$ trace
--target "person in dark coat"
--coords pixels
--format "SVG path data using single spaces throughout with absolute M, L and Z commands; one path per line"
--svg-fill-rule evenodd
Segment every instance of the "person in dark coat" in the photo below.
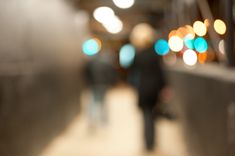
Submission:
M 101 51 L 101 52 L 92 57 L 87 63 L 84 69 L 84 74 L 86 83 L 90 91 L 91 95 L 90 101 L 88 107 L 90 123 L 89 122 L 91 130 L 92 129 L 96 128 L 96 126 L 100 121 L 104 123 L 105 122 L 107 121 L 107 115 L 106 110 L 104 104 L 104 98 L 108 90 L 109 89 L 115 84 L 117 80 L 117 76 L 116 71 L 114 67 L 114 59 L 112 53 L 109 51 Z
M 143 114 L 144 124 L 144 133 L 145 143 L 147 150 L 152 150 L 154 149 L 155 141 L 154 114 L 154 109 L 156 106 L 158 102 L 160 93 L 162 89 L 163 89 L 165 85 L 165 81 L 163 72 L 162 68 L 160 64 L 160 60 L 159 56 L 155 53 L 153 48 L 149 46 L 148 48 L 142 49 L 138 51 L 136 55 L 133 63 L 130 69 L 131 76 L 132 78 L 132 84 L 136 87 L 138 94 L 138 104 Z

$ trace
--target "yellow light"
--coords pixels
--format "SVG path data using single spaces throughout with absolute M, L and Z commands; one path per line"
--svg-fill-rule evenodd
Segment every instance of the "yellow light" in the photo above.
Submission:
M 216 19 L 218 20 L 215 20 L 214 24 L 214 28 L 217 33 L 221 35 L 225 34 L 226 32 L 226 25 L 222 20 Z
M 185 51 L 183 55 L 183 60 L 186 65 L 193 66 L 197 63 L 197 58 L 198 60 L 196 52 L 190 49 L 189 49 Z
M 205 36 L 207 32 L 207 29 L 204 23 L 200 21 L 196 21 L 195 23 L 194 21 L 193 28 L 195 33 L 199 36 Z
M 205 19 L 204 22 L 205 26 L 208 28 L 210 26 L 210 22 L 209 19 Z
M 172 51 L 177 52 L 181 51 L 183 49 L 184 43 L 182 39 L 180 37 L 176 36 L 172 36 L 169 40 L 168 42 L 169 46 Z
M 141 23 L 137 25 L 136 25 L 133 29 L 130 36 L 130 40 L 133 45 L 139 48 L 143 48 L 144 47 L 150 43 L 153 42 L 155 34 L 155 31 L 149 24 L 145 23 Z

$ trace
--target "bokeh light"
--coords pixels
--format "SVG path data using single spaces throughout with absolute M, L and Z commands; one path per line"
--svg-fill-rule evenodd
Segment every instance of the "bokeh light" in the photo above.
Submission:
M 169 54 L 169 49 L 170 51 L 167 41 L 163 39 L 160 39 L 155 43 L 154 48 L 157 54 L 161 55 L 162 56 L 167 54 L 168 52 Z
M 133 45 L 129 44 L 124 45 L 120 50 L 119 55 L 119 60 L 121 67 L 126 68 L 127 68 L 133 63 L 136 51 Z
M 186 27 L 179 27 L 181 28 L 177 29 L 176 36 L 177 36 L 183 39 L 188 33 L 188 31 Z
M 196 52 L 190 49 L 189 49 L 185 51 L 183 55 L 183 60 L 186 65 L 192 66 L 196 64 L 197 62 L 197 56 Z
M 104 27 L 109 33 L 116 34 L 122 31 L 123 27 L 123 22 L 117 17 L 112 9 L 108 7 L 102 6 L 104 7 L 98 7 L 93 13 L 94 18 L 104 26 Z
M 149 24 L 145 23 L 141 23 L 137 25 L 133 28 L 133 29 L 130 36 L 130 40 L 133 45 L 138 48 L 142 48 L 149 44 L 149 43 L 153 43 L 154 41 L 155 36 L 155 32 L 154 30 Z
M 198 55 L 198 59 L 199 63 L 204 64 L 206 62 L 207 58 L 207 53 L 206 52 L 204 53 L 199 53 Z
M 99 22 L 102 23 L 108 20 L 109 20 L 115 16 L 115 15 L 114 11 L 110 8 L 105 6 L 101 7 L 99 7 L 95 9 L 93 13 L 93 17 Z
M 210 22 L 209 19 L 205 19 L 204 22 L 205 26 L 208 28 L 210 26 Z
M 178 52 L 182 50 L 184 45 L 183 41 L 180 37 L 176 36 L 172 36 L 169 40 L 168 43 L 171 50 L 175 52 Z
M 216 20 L 215 20 L 214 24 L 214 28 L 217 33 L 221 35 L 225 34 L 226 32 L 226 25 L 222 20 L 218 19 Z
M 83 52 L 84 53 L 89 56 L 95 55 L 96 54 L 100 51 L 102 44 L 100 40 L 96 38 L 94 38 L 92 39 L 86 40 L 83 44 L 82 48 Z
M 103 25 L 109 33 L 116 34 L 122 31 L 123 27 L 123 23 L 122 22 L 117 16 L 113 16 L 113 18 L 111 18 L 108 20 L 106 20 L 102 23 Z
M 185 26 L 185 27 L 187 30 L 187 35 L 186 36 L 190 37 L 192 39 L 196 38 L 195 37 L 195 33 L 192 26 L 188 25 Z
M 221 40 L 219 43 L 218 48 L 220 52 L 220 53 L 225 54 L 225 45 L 224 40 Z
M 195 39 L 194 44 L 195 50 L 200 53 L 206 52 L 208 48 L 208 46 L 207 42 L 204 38 L 200 37 L 199 37 Z
M 200 21 L 196 21 L 195 23 L 194 21 L 193 28 L 195 33 L 199 36 L 205 36 L 207 32 L 207 28 L 204 23 Z
M 169 33 L 168 38 L 169 39 L 174 36 L 176 36 L 177 30 L 173 30 Z
M 113 0 L 114 4 L 118 7 L 122 9 L 126 9 L 132 7 L 134 5 L 135 1 L 136 0 Z
M 194 38 L 193 40 L 191 35 L 188 35 L 184 37 L 184 43 L 186 47 L 190 49 L 194 49 Z

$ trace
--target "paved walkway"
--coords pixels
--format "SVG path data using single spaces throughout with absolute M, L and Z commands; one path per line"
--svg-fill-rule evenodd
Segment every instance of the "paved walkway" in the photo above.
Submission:
M 54 139 L 40 156 L 154 156 L 189 156 L 186 152 L 182 139 L 181 127 L 179 123 L 165 120 L 160 120 L 156 125 L 158 134 L 156 139 L 158 143 L 155 152 L 151 153 L 145 152 L 142 140 L 142 120 L 138 108 L 136 108 L 136 97 L 134 93 L 131 89 L 124 87 L 120 87 L 109 92 L 106 99 L 107 103 L 109 121 L 106 125 L 101 125 L 92 132 L 89 128 L 85 105 L 81 114 L 76 118 L 74 120 L 64 133 Z M 86 94 L 83 97 L 83 104 L 89 98 Z

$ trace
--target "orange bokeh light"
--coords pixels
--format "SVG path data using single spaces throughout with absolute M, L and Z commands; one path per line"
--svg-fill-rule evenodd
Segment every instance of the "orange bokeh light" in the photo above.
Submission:
M 205 26 L 208 28 L 210 26 L 210 22 L 209 19 L 205 19 L 204 22 Z
M 198 55 L 198 59 L 199 63 L 204 64 L 206 62 L 207 58 L 207 53 L 206 52 L 204 53 L 199 53 Z
M 169 40 L 172 36 L 176 36 L 177 31 L 175 30 L 173 30 L 169 33 L 168 38 Z
M 181 27 L 177 30 L 176 35 L 179 36 L 180 38 L 184 38 L 188 33 L 188 31 L 186 27 Z
M 185 26 L 185 27 L 187 30 L 187 35 L 191 35 L 190 36 L 192 39 L 195 38 L 195 33 L 192 26 L 188 25 Z

